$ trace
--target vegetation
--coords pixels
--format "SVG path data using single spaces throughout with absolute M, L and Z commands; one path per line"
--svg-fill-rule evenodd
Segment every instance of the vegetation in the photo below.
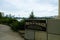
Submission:
M 0 24 L 2 24 L 9 25 L 13 31 L 15 31 L 24 30 L 25 26 L 25 20 L 24 17 L 21 21 L 17 21 L 15 17 L 11 16 L 11 14 L 9 15 L 4 16 L 2 12 L 0 12 Z M 33 13 L 32 11 L 31 14 L 29 18 L 30 19 L 36 19 L 34 18 L 39 19 L 39 18 L 36 18 Z M 47 19 L 46 16 L 45 18 Z M 52 18 L 52 17 L 51 16 L 51 18 Z M 44 18 L 42 18 L 42 19 L 43 19 Z M 40 19 L 41 19 L 41 18 L 40 18 Z
M 15 17 L 12 17 L 10 13 L 10 15 L 6 15 L 5 18 L 2 14 L 2 12 L 0 12 L 0 24 L 2 24 L 9 25 L 13 31 L 25 30 L 24 29 L 25 22 L 24 19 L 20 21 L 20 22 L 15 19 Z

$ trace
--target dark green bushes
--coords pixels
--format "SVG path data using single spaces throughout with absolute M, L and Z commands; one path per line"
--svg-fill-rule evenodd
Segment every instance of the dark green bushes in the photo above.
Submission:
M 25 22 L 26 21 L 22 20 L 20 22 L 15 19 L 15 16 L 14 18 L 10 15 L 6 16 L 2 16 L 2 13 L 0 11 L 0 24 L 2 24 L 9 25 L 12 30 L 15 31 L 24 30 L 24 26 Z

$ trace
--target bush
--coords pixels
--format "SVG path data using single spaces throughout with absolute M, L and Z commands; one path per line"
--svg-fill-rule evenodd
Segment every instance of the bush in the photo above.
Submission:
M 19 23 L 20 22 L 16 21 L 12 23 L 11 22 L 10 26 L 13 31 L 18 31 Z

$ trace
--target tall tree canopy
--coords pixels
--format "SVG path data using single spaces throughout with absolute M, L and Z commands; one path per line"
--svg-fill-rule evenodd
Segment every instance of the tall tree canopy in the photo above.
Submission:
M 34 19 L 35 18 L 33 12 L 33 10 L 30 15 L 29 19 Z
M 0 18 L 2 18 L 2 12 L 0 12 Z

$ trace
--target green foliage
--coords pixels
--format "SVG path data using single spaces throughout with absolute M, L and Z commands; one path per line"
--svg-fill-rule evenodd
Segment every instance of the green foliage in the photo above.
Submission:
M 20 29 L 22 30 L 26 29 L 24 28 L 25 26 L 25 19 L 24 19 L 20 21 Z
M 15 31 L 24 30 L 25 22 L 25 20 L 21 20 L 20 22 L 16 21 L 10 24 L 12 30 Z
M 16 21 L 10 24 L 12 30 L 14 31 L 18 31 L 19 23 L 20 22 Z
M 20 22 L 15 19 L 15 17 L 11 16 L 11 14 L 10 15 L 6 15 L 5 17 L 3 17 L 2 12 L 0 12 L 0 24 L 6 24 L 6 25 L 9 25 L 10 27 L 13 31 L 16 31 L 16 32 L 20 30 L 24 30 L 25 29 L 25 19 L 23 18 Z M 35 19 L 33 12 L 32 11 L 30 16 L 29 19 Z M 48 19 L 44 17 L 44 18 L 40 18 L 40 19 L 44 19 L 45 18 L 45 19 Z M 39 18 L 38 19 L 39 19 Z
M 0 13 L 0 24 L 10 25 L 8 26 L 10 26 L 12 30 L 17 31 L 18 29 L 19 23 L 14 17 L 13 19 L 11 15 L 3 17 L 1 11 Z

